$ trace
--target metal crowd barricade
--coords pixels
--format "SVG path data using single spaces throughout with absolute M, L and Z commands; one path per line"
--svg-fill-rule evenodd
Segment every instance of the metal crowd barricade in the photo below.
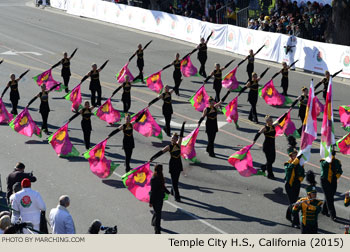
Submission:
M 247 27 L 248 23 L 249 15 L 249 7 L 245 7 L 247 8 L 242 9 L 237 12 L 237 26 L 242 27 Z

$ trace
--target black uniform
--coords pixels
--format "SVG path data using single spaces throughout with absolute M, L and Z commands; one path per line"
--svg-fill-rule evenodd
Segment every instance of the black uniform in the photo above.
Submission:
M 284 69 L 283 67 L 282 72 L 281 86 L 283 89 L 283 95 L 286 96 L 287 96 L 288 86 L 289 81 L 288 80 L 288 71 L 289 73 L 288 69 Z
M 205 69 L 205 64 L 207 60 L 207 47 L 206 43 L 200 44 L 199 43 L 198 53 L 197 57 L 200 62 L 201 66 L 200 67 L 199 74 L 206 78 L 207 77 Z
M 21 182 L 23 179 L 28 178 L 31 182 L 35 182 L 37 180 L 35 176 L 32 175 L 32 173 L 26 173 L 21 170 L 16 170 L 16 168 L 13 172 L 8 175 L 7 180 L 7 196 L 8 202 L 10 197 L 13 193 L 13 187 L 17 182 Z
M 170 149 L 170 155 L 171 157 L 169 163 L 169 172 L 171 176 L 172 184 L 172 193 L 173 193 L 176 200 L 180 200 L 180 196 L 178 186 L 179 179 L 180 175 L 183 170 L 183 168 L 181 158 L 181 148 L 177 143 L 175 144 L 171 144 L 169 145 Z
M 214 143 L 216 135 L 216 132 L 218 132 L 217 117 L 217 110 L 214 106 L 213 108 L 207 107 L 206 110 L 207 110 L 206 113 L 207 120 L 206 121 L 206 131 L 208 138 L 208 142 L 206 150 L 210 155 L 215 155 L 214 150 Z
M 274 126 L 267 126 L 266 124 L 265 129 L 266 129 L 264 133 L 265 137 L 265 139 L 263 143 L 263 152 L 265 153 L 266 159 L 266 164 L 262 166 L 263 171 L 264 170 L 267 169 L 269 178 L 273 178 L 274 176 L 273 172 L 272 165 L 275 161 L 276 156 L 275 143 L 275 137 L 276 133 L 275 128 Z
M 42 116 L 43 122 L 42 126 L 42 130 L 47 131 L 48 129 L 47 123 L 48 117 L 50 110 L 48 101 L 49 97 L 48 93 L 46 92 L 40 92 L 39 95 L 40 101 L 41 99 L 40 107 L 39 111 Z
M 139 75 L 135 78 L 137 79 L 141 79 L 143 82 L 143 73 L 144 63 L 143 54 L 143 50 L 141 49 L 142 50 L 138 50 L 136 51 L 137 61 L 137 66 L 139 70 Z
M 67 58 L 63 58 L 61 61 L 62 67 L 61 71 L 61 75 L 63 78 L 65 87 L 66 87 L 65 91 L 68 92 L 68 86 L 71 74 L 70 67 L 70 60 Z
M 165 196 L 165 192 L 169 194 L 169 192 L 165 186 L 164 182 L 161 178 L 157 176 L 153 176 L 150 181 L 151 189 L 149 195 L 150 193 L 150 202 L 153 206 L 154 211 L 151 224 L 154 226 L 155 232 L 156 234 L 160 234 L 161 228 L 161 213 L 163 205 L 163 201 Z
M 18 89 L 18 81 L 16 80 L 12 81 L 9 81 L 10 91 L 10 100 L 12 104 L 12 108 L 11 113 L 15 115 L 17 115 L 18 114 L 17 109 L 18 104 L 18 100 L 20 100 L 20 97 Z
M 171 119 L 173 112 L 172 104 L 171 93 L 170 92 L 166 92 L 162 94 L 161 97 L 164 102 L 162 108 L 162 112 L 164 116 L 165 120 L 165 131 L 168 136 L 170 136 L 170 132 L 171 128 L 170 125 Z
M 248 74 L 249 80 L 250 81 L 252 81 L 252 74 L 254 71 L 254 56 L 249 55 L 247 61 L 248 59 L 248 62 L 246 70 Z
M 301 121 L 301 126 L 298 130 L 298 131 L 301 136 L 302 130 L 302 128 L 306 113 L 307 104 L 308 100 L 308 96 L 301 95 L 301 99 L 299 103 L 299 109 L 298 116 L 300 117 Z
M 179 96 L 179 89 L 182 79 L 181 80 L 182 74 L 180 69 L 181 63 L 181 61 L 180 60 L 176 60 L 172 63 L 174 64 L 174 68 L 173 77 L 175 84 L 174 90 L 177 96 L 178 94 Z
M 323 97 L 325 101 L 326 99 L 327 93 L 329 81 L 329 79 L 325 78 L 322 80 L 322 84 L 324 85 L 323 90 Z
M 131 87 L 131 83 L 129 82 L 125 82 L 122 84 L 123 90 L 122 99 L 121 99 L 123 103 L 123 109 L 124 113 L 127 113 L 129 110 L 131 106 L 131 93 L 130 95 Z
M 84 137 L 84 141 L 86 149 L 89 149 L 90 147 L 90 138 L 92 129 L 91 122 L 91 118 L 92 114 L 90 109 L 83 108 L 82 111 L 82 117 L 81 126 L 83 131 Z
M 124 135 L 123 140 L 123 147 L 125 154 L 125 162 L 126 172 L 130 171 L 130 163 L 133 150 L 134 146 L 135 147 L 133 135 L 133 125 L 131 123 L 127 123 L 122 126 L 123 131 Z
M 258 118 L 256 109 L 256 105 L 258 100 L 258 93 L 259 85 L 257 81 L 253 81 L 250 87 L 249 86 L 248 101 L 251 105 L 251 108 L 248 119 L 252 121 L 258 122 Z
M 90 72 L 90 76 L 91 80 L 89 89 L 91 90 L 91 102 L 92 106 L 100 106 L 101 104 L 101 97 L 102 93 L 101 88 L 99 77 L 99 73 L 98 70 L 94 71 L 93 70 Z M 96 100 L 96 91 L 97 93 L 97 103 Z
M 215 91 L 216 92 L 215 101 L 218 102 L 220 101 L 220 94 L 222 87 L 222 73 L 221 69 L 217 70 L 214 70 L 214 79 L 213 88 Z

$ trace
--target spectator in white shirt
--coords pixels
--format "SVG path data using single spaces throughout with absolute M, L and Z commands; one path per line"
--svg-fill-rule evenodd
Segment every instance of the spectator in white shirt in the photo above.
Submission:
M 20 217 L 22 222 L 29 222 L 33 224 L 33 228 L 39 231 L 40 227 L 41 211 L 46 211 L 46 206 L 39 192 L 35 191 L 31 189 L 31 181 L 26 178 L 21 181 L 22 190 L 14 194 L 13 198 L 11 198 L 12 202 L 11 203 L 12 209 L 13 207 L 11 222 L 14 224 L 18 222 Z M 29 233 L 25 228 L 22 233 Z
M 72 216 L 70 214 L 67 209 L 70 204 L 70 200 L 68 196 L 64 195 L 59 198 L 59 205 L 51 210 L 49 218 L 52 229 L 52 233 L 55 234 L 75 234 L 75 228 Z

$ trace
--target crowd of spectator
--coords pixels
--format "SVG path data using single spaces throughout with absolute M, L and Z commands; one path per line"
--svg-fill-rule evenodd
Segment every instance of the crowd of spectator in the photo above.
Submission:
M 270 10 L 269 13 L 261 13 L 259 18 L 249 20 L 248 27 L 250 29 L 281 33 L 284 34 L 293 34 L 297 37 L 316 41 L 325 42 L 325 33 L 328 21 L 330 18 L 332 13 L 332 9 L 330 5 L 325 5 L 315 2 L 311 3 L 310 1 L 303 3 L 299 6 L 296 1 L 293 2 L 289 0 L 279 0 L 276 4 L 275 8 Z

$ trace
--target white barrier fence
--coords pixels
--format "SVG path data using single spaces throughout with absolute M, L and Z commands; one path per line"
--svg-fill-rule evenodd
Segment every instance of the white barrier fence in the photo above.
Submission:
M 99 0 L 51 0 L 51 6 L 65 10 L 70 14 L 96 19 L 149 32 L 155 33 L 182 40 L 197 44 L 201 37 L 206 37 L 212 32 L 214 32 L 207 46 L 210 47 L 220 49 L 247 56 L 249 49 L 257 50 L 264 44 L 266 45 L 255 58 L 276 62 L 289 61 L 284 49 L 287 42 L 288 36 L 281 34 L 252 30 L 235 26 L 209 23 L 190 18 L 166 13 L 158 11 L 153 11 L 136 7 L 108 2 Z M 329 70 L 331 74 L 343 68 L 343 72 L 338 77 L 350 78 L 350 47 L 332 44 L 323 43 L 297 38 L 296 50 L 294 60 L 299 59 L 295 67 L 323 74 L 325 70 Z

